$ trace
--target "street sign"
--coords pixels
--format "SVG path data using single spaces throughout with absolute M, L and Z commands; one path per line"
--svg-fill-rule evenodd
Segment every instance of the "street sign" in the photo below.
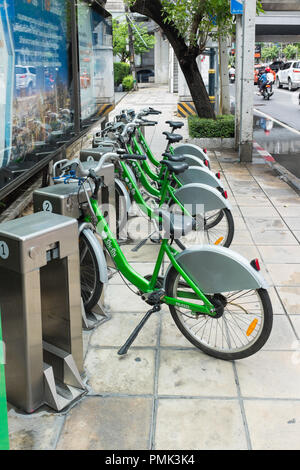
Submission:
M 231 0 L 231 14 L 234 15 L 242 15 L 244 12 L 244 0 Z

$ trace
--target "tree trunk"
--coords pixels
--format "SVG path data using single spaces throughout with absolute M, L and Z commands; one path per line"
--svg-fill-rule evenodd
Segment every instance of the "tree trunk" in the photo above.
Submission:
M 183 73 L 191 94 L 195 107 L 199 117 L 215 119 L 215 115 L 214 110 L 211 103 L 204 83 L 196 61 L 197 57 L 196 55 L 190 55 L 179 57 L 177 56 L 181 69 Z
M 194 50 L 190 50 L 181 36 L 180 37 L 174 23 L 164 22 L 165 17 L 163 15 L 161 1 L 159 0 L 136 0 L 131 9 L 132 12 L 137 12 L 149 17 L 159 25 L 166 35 L 174 50 L 176 56 L 187 83 L 199 117 L 210 118 L 215 119 L 215 114 L 212 106 L 210 102 L 209 97 L 197 64 L 196 59 L 198 54 Z

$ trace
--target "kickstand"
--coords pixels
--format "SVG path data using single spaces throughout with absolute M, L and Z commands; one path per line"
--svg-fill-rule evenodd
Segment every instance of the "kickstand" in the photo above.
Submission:
M 123 346 L 119 349 L 118 354 L 119 355 L 121 356 L 127 354 L 128 350 L 134 341 L 145 324 L 152 314 L 161 310 L 161 305 L 157 303 L 152 309 L 147 312 L 141 321 L 134 330 L 129 337 Z

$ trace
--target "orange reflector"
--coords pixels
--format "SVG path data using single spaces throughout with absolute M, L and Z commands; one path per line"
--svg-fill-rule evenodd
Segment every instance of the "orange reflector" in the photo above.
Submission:
M 249 336 L 250 336 L 256 327 L 258 322 L 258 319 L 255 319 L 255 321 L 254 319 L 248 328 L 246 335 Z
M 218 245 L 224 240 L 224 237 L 221 237 L 213 244 Z

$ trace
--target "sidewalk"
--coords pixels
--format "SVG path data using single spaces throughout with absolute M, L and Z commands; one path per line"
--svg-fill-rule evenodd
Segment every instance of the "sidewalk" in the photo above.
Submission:
M 237 155 L 229 152 L 210 152 L 213 169 L 222 173 L 233 209 L 236 232 L 231 248 L 250 260 L 258 256 L 269 284 L 274 313 L 274 325 L 272 334 L 264 349 L 250 358 L 231 363 L 209 357 L 192 347 L 174 325 L 167 308 L 149 320 L 126 357 L 117 357 L 118 347 L 123 344 L 148 307 L 127 288 L 118 276 L 112 277 L 107 290 L 106 301 L 113 318 L 91 333 L 84 332 L 85 366 L 90 393 L 64 413 L 56 414 L 46 408 L 31 416 L 25 416 L 10 408 L 9 415 L 10 443 L 12 449 L 84 449 L 125 450 L 152 449 L 156 450 L 265 449 L 300 449 L 300 198 L 295 191 L 273 174 L 271 169 L 263 159 L 256 159 L 252 165 L 235 162 Z M 120 109 L 152 106 L 163 110 L 157 128 L 147 128 L 147 137 L 155 154 L 161 154 L 165 146 L 165 139 L 160 133 L 166 129 L 164 122 L 175 117 L 177 96 L 169 93 L 166 87 L 152 86 L 127 95 L 120 104 Z M 145 275 L 151 273 L 157 249 L 156 245 L 147 245 L 137 253 L 133 253 L 130 246 L 124 246 L 124 251 L 138 272 Z

